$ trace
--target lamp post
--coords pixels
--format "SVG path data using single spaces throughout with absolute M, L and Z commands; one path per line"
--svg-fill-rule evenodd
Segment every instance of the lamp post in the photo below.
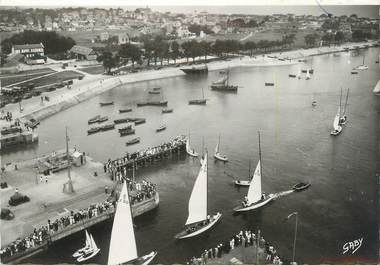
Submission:
M 296 264 L 295 261 L 295 254 L 296 242 L 297 236 L 298 220 L 298 212 L 294 212 L 289 215 L 288 215 L 287 219 L 289 219 L 293 216 L 295 215 L 295 230 L 294 235 L 293 248 L 292 259 L 292 263 L 290 264 L 294 265 Z

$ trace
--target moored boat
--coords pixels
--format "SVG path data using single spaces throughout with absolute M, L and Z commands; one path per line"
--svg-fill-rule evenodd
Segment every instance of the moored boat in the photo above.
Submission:
M 144 118 L 139 118 L 135 120 L 134 119 L 134 124 L 137 125 L 142 124 L 146 122 L 146 119 Z
M 89 124 L 97 123 L 99 119 L 99 118 L 102 116 L 98 115 L 94 117 L 89 119 L 88 121 L 88 125 Z
M 219 139 L 215 149 L 214 158 L 216 159 L 224 162 L 228 162 L 228 157 L 226 155 L 222 155 L 219 151 L 220 141 L 220 136 L 219 134 Z
M 167 100 L 163 100 L 159 101 L 149 101 L 141 102 L 137 103 L 138 108 L 139 107 L 146 106 L 167 106 L 168 102 Z
M 126 142 L 126 145 L 131 145 L 136 144 L 140 142 L 140 137 L 136 137 L 138 138 L 134 138 Z
M 265 86 L 274 86 L 274 83 L 272 82 L 265 82 Z
M 223 71 L 220 72 L 222 76 L 221 78 L 216 81 L 212 82 L 211 87 L 212 90 L 220 91 L 235 92 L 237 91 L 238 87 L 238 86 L 229 84 L 229 74 L 230 72 L 228 68 L 227 70 Z
M 352 69 L 351 74 L 358 74 L 358 71 L 354 70 L 353 71 Z
M 156 132 L 160 132 L 166 129 L 166 125 L 161 125 L 160 127 L 156 129 Z
M 92 129 L 91 127 L 88 131 L 87 130 L 88 134 L 93 134 L 99 132 L 101 130 L 100 127 L 94 127 Z
M 108 102 L 102 102 L 98 103 L 101 105 L 99 106 L 104 106 L 113 105 L 114 103 L 114 101 L 110 101 Z
M 119 113 L 124 113 L 133 111 L 132 110 L 132 108 L 127 108 L 125 109 L 119 109 Z
M 163 110 L 162 108 L 162 113 L 172 113 L 173 111 L 173 109 L 165 108 Z
M 189 100 L 189 105 L 206 105 L 207 102 L 205 98 L 204 97 L 204 91 L 202 87 L 202 99 L 197 99 Z
M 115 125 L 113 124 L 107 124 L 102 126 L 100 127 L 99 127 L 101 131 L 111 130 L 115 128 Z
M 251 162 L 249 162 L 249 170 L 248 175 L 250 179 L 251 180 L 235 180 L 234 183 L 235 185 L 240 186 L 249 186 L 251 181 L 253 177 L 252 175 L 251 177 Z
M 148 91 L 149 94 L 160 94 L 160 91 L 156 91 L 152 90 L 154 91 Z
M 129 130 L 124 130 L 120 131 L 119 129 L 119 132 L 120 136 L 125 136 L 135 134 L 135 129 L 127 129 Z
M 191 193 L 188 206 L 188 217 L 186 221 L 184 230 L 174 236 L 177 239 L 181 239 L 188 238 L 196 236 L 205 232 L 214 226 L 223 215 L 219 212 L 212 216 L 208 215 L 208 165 L 207 150 L 201 166 L 201 167 Z
M 108 120 L 108 117 L 106 116 L 102 116 L 104 117 L 100 117 L 97 122 L 100 123 L 104 122 Z
M 208 68 L 206 64 L 202 65 L 195 65 L 190 67 L 180 68 L 180 70 L 187 74 L 199 74 L 208 73 Z
M 115 119 L 114 122 L 116 124 L 127 123 L 131 121 L 131 119 L 129 118 L 123 118 L 119 119 Z
M 289 74 L 289 77 L 294 78 L 296 78 L 297 75 L 293 74 Z

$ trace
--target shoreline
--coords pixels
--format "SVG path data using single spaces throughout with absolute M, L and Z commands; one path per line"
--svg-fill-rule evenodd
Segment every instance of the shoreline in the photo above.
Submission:
M 114 88 L 122 85 L 174 77 L 187 75 L 177 68 L 170 67 L 159 70 L 150 70 L 132 74 L 116 76 L 94 75 L 88 74 L 85 79 L 89 81 L 75 86 L 74 84 L 72 88 L 56 95 L 51 96 L 51 101 L 46 105 L 36 104 L 29 106 L 32 102 L 28 101 L 23 104 L 27 113 L 20 112 L 18 109 L 18 104 L 11 104 L 3 108 L 5 112 L 9 111 L 13 113 L 13 117 L 24 121 L 33 118 L 37 120 L 42 120 L 78 104 L 95 96 Z M 352 50 L 357 48 L 366 48 L 367 45 L 373 46 L 374 42 L 367 42 L 363 43 L 347 43 L 337 47 L 322 47 L 307 49 L 301 49 L 289 51 L 281 53 L 277 52 L 254 56 L 253 58 L 246 56 L 225 61 L 217 61 L 208 63 L 209 71 L 215 71 L 222 70 L 229 67 L 233 68 L 238 67 L 257 67 L 286 66 L 301 63 L 297 59 L 314 56 L 347 51 L 347 49 Z M 83 92 L 83 86 L 85 89 Z

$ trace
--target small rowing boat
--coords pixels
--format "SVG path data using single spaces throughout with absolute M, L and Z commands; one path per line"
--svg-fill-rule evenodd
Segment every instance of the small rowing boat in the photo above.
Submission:
M 137 125 L 142 124 L 146 122 L 146 119 L 142 118 L 141 118 L 134 120 L 134 124 Z
M 113 124 L 108 124 L 104 125 L 100 127 L 99 127 L 101 131 L 103 131 L 110 130 L 115 128 L 115 125 Z
M 125 136 L 135 134 L 135 129 L 131 129 L 125 130 L 120 131 L 120 128 L 119 130 L 120 136 Z
M 173 109 L 164 108 L 163 110 L 162 108 L 162 113 L 172 113 L 173 111 Z
M 160 94 L 160 91 L 150 91 L 147 93 L 152 94 Z
M 134 138 L 126 142 L 126 145 L 131 145 L 136 144 L 140 142 L 140 137 L 136 137 L 138 138 Z
M 88 120 L 88 124 L 92 124 L 98 122 L 98 121 L 100 117 L 100 115 L 98 115 Z
M 300 183 L 294 185 L 292 189 L 295 191 L 298 191 L 296 192 L 304 190 L 310 187 L 311 185 L 311 183 L 300 182 Z
M 274 83 L 269 82 L 265 82 L 265 86 L 274 86 Z
M 161 125 L 160 127 L 156 129 L 156 132 L 160 132 L 166 129 L 166 125 Z
M 130 108 L 126 108 L 128 109 L 119 109 L 119 113 L 123 113 L 130 112 L 133 110 Z
M 112 105 L 115 103 L 112 101 L 108 102 L 102 102 L 98 103 L 101 105 L 99 106 L 105 106 Z
M 106 116 L 102 116 L 104 117 L 100 117 L 97 122 L 100 123 L 104 122 L 108 120 L 108 117 Z
M 88 131 L 87 130 L 88 134 L 93 134 L 99 132 L 101 130 L 100 127 L 94 127 L 92 129 L 91 127 Z

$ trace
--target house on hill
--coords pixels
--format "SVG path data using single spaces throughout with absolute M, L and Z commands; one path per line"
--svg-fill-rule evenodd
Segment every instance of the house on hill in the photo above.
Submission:
M 93 49 L 92 48 L 76 45 L 75 45 L 70 49 L 69 53 L 70 52 L 72 58 L 75 58 L 79 60 L 96 60 L 97 56 L 97 55 Z
M 37 44 L 29 44 L 17 45 L 13 45 L 12 48 L 11 54 L 21 54 L 25 56 L 26 58 L 39 57 L 43 57 L 44 55 L 44 45 L 41 43 Z

